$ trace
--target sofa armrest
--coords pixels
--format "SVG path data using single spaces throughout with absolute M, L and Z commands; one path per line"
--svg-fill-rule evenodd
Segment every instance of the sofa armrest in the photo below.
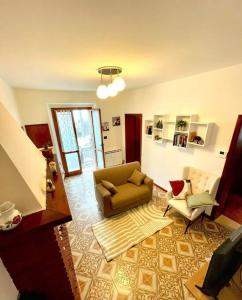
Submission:
M 110 211 L 111 207 L 111 195 L 110 191 L 108 191 L 102 184 L 98 184 L 95 186 L 96 198 L 105 216 L 107 211 Z
M 152 192 L 153 189 L 153 179 L 149 178 L 151 177 L 146 176 L 144 180 L 144 184 L 146 184 Z

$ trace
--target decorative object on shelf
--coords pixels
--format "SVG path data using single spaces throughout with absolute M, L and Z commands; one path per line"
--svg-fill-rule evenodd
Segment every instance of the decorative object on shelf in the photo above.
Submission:
M 192 142 L 196 144 L 203 145 L 204 145 L 204 140 L 199 136 L 195 136 Z
M 16 209 L 15 208 L 15 204 L 10 202 L 11 201 L 7 201 L 0 205 L 0 230 L 5 231 L 7 231 L 13 229 L 20 224 L 20 223 L 22 219 L 21 213 Z
M 49 161 L 49 168 L 52 175 L 52 176 L 56 177 L 54 176 L 57 176 L 57 171 L 56 162 L 55 161 L 51 161 L 50 163 Z
M 153 126 L 147 126 L 147 133 L 148 135 L 152 135 L 152 132 Z
M 178 130 L 185 131 L 186 130 L 187 122 L 183 120 L 179 120 L 178 122 L 177 120 L 177 126 Z
M 102 122 L 102 131 L 109 131 L 109 122 Z
M 161 129 L 163 129 L 163 124 L 162 120 L 159 120 L 156 125 L 156 128 Z
M 175 134 L 174 137 L 173 142 L 173 146 L 186 147 L 187 141 L 187 135 L 181 134 Z
M 47 179 L 46 182 L 47 187 L 46 188 L 47 192 L 51 192 L 55 191 L 55 186 L 52 180 L 51 179 Z
M 158 141 L 156 140 L 161 140 L 163 138 L 158 135 L 155 135 L 154 138 L 154 140 Z
M 44 149 L 41 150 L 42 154 L 47 160 L 48 161 L 52 160 L 54 158 L 53 154 L 52 149 L 49 145 L 50 144 L 46 144 L 45 146 L 44 144 Z
M 195 137 L 197 136 L 197 132 L 196 131 L 192 131 L 190 134 L 189 142 L 193 142 Z
M 120 126 L 121 125 L 120 116 L 116 117 L 112 117 L 112 125 L 115 126 Z
M 98 98 L 103 99 L 103 100 L 108 98 L 109 97 L 113 97 L 117 95 L 120 91 L 124 90 L 126 86 L 125 82 L 121 76 L 120 75 L 122 72 L 122 68 L 117 66 L 106 66 L 98 68 L 98 73 L 102 75 L 101 76 L 100 84 L 97 89 L 96 93 Z M 106 76 L 108 85 L 105 85 L 104 83 L 103 75 Z M 112 77 L 117 76 L 114 78 Z

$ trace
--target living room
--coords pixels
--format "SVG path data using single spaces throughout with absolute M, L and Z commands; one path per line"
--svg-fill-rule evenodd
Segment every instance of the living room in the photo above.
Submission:
M 54 154 L 64 185 L 73 221 L 66 223 L 72 257 L 81 299 L 205 299 L 195 293 L 190 281 L 198 272 L 204 279 L 206 272 L 200 270 L 216 249 L 242 221 L 240 180 L 241 150 L 241 118 L 242 104 L 241 97 L 242 49 L 241 34 L 242 30 L 241 1 L 232 1 L 155 1 L 152 5 L 143 1 L 124 1 L 120 3 L 92 1 L 58 1 L 9 3 L 1 2 L 1 38 L 4 42 L 0 48 L 0 94 L 1 112 L 12 125 L 17 136 L 10 135 L 9 128 L 1 121 L 1 144 L 11 161 L 15 162 L 15 155 L 23 156 L 20 141 L 18 153 L 8 153 L 4 143 L 27 139 L 28 128 L 38 128 L 43 125 L 49 129 L 48 137 L 40 148 L 45 147 L 49 140 L 53 146 L 49 147 Z M 205 218 L 202 212 L 192 223 L 174 207 L 168 211 L 164 218 L 170 218 L 173 222 L 156 231 L 109 261 L 92 225 L 104 219 L 105 214 L 96 199 L 93 173 L 105 167 L 121 167 L 135 160 L 141 161 L 141 169 L 154 183 L 151 203 L 159 209 L 162 219 L 167 205 L 166 191 L 171 190 L 170 181 L 182 180 L 186 166 L 204 171 L 199 176 L 213 174 L 219 182 L 214 195 L 219 205 L 207 208 Z M 55 124 L 53 113 L 58 117 L 58 111 L 71 115 L 77 110 L 86 112 L 91 120 L 93 135 L 90 139 L 96 141 L 91 148 L 96 165 L 85 169 L 83 154 L 79 149 L 65 153 L 62 148 L 63 143 L 60 122 Z M 0 300 L 16 299 L 19 292 L 32 292 L 30 283 L 27 290 L 21 290 L 17 274 L 8 264 L 4 253 L 0 267 Z M 109 83 L 118 75 L 125 80 L 126 88 L 115 96 L 100 100 L 97 94 L 98 85 Z M 66 155 L 75 152 L 78 158 L 78 166 L 71 175 Z M 231 280 L 235 300 L 241 286 L 237 269 L 236 275 Z M 188 138 L 184 146 L 176 147 L 174 137 L 182 134 Z M 188 249 L 188 255 L 174 249 L 176 242 L 185 242 Z M 97 135 L 95 135 L 94 111 L 99 113 L 101 118 Z M 139 131 L 135 132 L 129 117 L 140 118 Z M 107 161 L 108 154 L 118 154 L 119 163 Z M 4 241 L 6 234 L 16 234 L 23 222 L 15 230 L 0 233 Z M 225 287 L 217 297 L 222 300 L 229 292 Z M 77 127 L 72 120 L 77 143 L 80 147 Z M 232 187 L 239 190 L 237 199 L 232 198 Z M 177 128 L 178 121 L 185 121 L 185 129 Z M 213 221 L 219 216 L 228 223 L 223 224 Z M 0 203 L 13 200 L 5 194 Z M 13 179 L 7 178 L 12 189 L 16 189 Z M 193 142 L 194 135 L 201 138 L 200 144 Z M 119 215 L 107 216 L 108 220 L 126 213 L 127 209 Z M 102 153 L 103 161 L 99 164 L 98 154 Z M 101 135 L 100 150 L 96 142 Z M 16 126 L 24 129 L 23 133 L 18 131 Z M 29 144 L 30 154 L 35 150 Z M 98 70 L 105 65 L 107 71 Z M 21 175 L 26 180 L 26 174 Z

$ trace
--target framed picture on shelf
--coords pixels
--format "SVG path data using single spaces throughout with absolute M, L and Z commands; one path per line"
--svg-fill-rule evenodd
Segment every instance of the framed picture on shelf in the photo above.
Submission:
M 116 117 L 112 117 L 112 125 L 115 126 L 120 126 L 121 125 L 120 116 Z
M 109 122 L 102 122 L 102 131 L 109 131 Z

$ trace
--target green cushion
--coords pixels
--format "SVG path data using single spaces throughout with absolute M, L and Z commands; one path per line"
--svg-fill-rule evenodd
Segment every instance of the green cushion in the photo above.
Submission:
M 208 192 L 202 192 L 202 193 L 191 195 L 187 197 L 187 206 L 190 208 L 195 208 L 203 206 L 211 206 L 218 205 L 218 204 L 215 199 L 214 200 Z
M 118 191 L 116 187 L 110 182 L 106 180 L 101 180 L 102 185 L 109 191 L 112 193 L 110 194 L 116 194 Z
M 130 178 L 128 178 L 128 182 L 130 182 L 138 186 L 140 186 L 143 182 L 146 176 L 146 175 L 136 169 L 135 169 L 132 174 Z

